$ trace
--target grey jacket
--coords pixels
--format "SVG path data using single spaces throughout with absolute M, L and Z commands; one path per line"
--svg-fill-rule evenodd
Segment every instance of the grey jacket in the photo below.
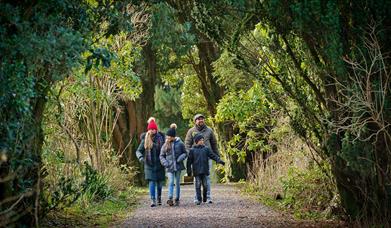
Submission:
M 160 161 L 163 166 L 166 167 L 168 173 L 169 172 L 180 171 L 185 169 L 183 162 L 187 157 L 187 152 L 186 154 L 185 146 L 179 137 L 176 137 L 170 149 L 166 150 L 166 143 L 164 143 L 161 149 L 160 156 Z
M 213 131 L 209 126 L 204 125 L 204 127 L 200 130 L 195 126 L 189 129 L 186 135 L 185 142 L 186 151 L 189 153 L 191 148 L 195 144 L 194 141 L 194 136 L 199 133 L 201 133 L 202 134 L 204 138 L 204 142 L 205 146 L 206 146 L 212 150 L 212 152 L 219 156 L 218 146 L 217 145 L 217 141 Z

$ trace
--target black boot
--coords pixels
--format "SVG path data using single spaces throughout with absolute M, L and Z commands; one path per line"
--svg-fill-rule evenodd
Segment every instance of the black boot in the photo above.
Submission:
M 161 196 L 158 196 L 157 203 L 158 205 L 162 205 Z
M 173 205 L 178 206 L 179 206 L 179 199 L 175 199 L 175 204 Z

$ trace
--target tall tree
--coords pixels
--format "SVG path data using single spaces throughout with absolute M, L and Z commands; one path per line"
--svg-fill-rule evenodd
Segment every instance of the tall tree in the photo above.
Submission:
M 157 66 L 155 53 L 150 44 L 148 44 L 142 47 L 141 55 L 142 57 L 136 65 L 134 71 L 140 76 L 141 80 L 142 92 L 138 98 L 135 101 L 127 100 L 122 101 L 122 111 L 115 127 L 114 141 L 118 150 L 122 153 L 121 159 L 122 163 L 127 164 L 133 167 L 138 167 L 138 170 L 141 171 L 141 165 L 138 161 L 135 155 L 135 152 L 140 141 L 140 137 L 146 128 L 147 120 L 151 115 L 154 110 L 154 104 L 155 86 L 157 82 Z M 139 172 L 136 182 L 140 184 L 143 183 L 143 173 Z
M 130 2 L 82 1 L 51 1 L 1 1 L 0 6 L 0 37 L 1 41 L 0 50 L 0 78 L 2 82 L 0 86 L 0 110 L 0 151 L 1 155 L 0 168 L 0 226 L 6 226 L 10 223 L 15 223 L 21 226 L 29 226 L 38 225 L 38 219 L 40 210 L 39 199 L 40 195 L 41 165 L 40 155 L 44 137 L 41 125 L 48 91 L 55 83 L 70 75 L 73 69 L 82 63 L 82 54 L 89 50 L 98 31 L 101 35 L 107 35 L 115 33 L 122 29 L 129 29 L 130 25 L 124 20 L 128 15 L 127 7 Z M 107 57 L 97 52 L 92 52 L 90 60 L 107 65 Z
M 143 173 L 135 154 L 140 139 L 140 135 L 146 130 L 147 120 L 155 111 L 155 89 L 158 84 L 161 84 L 161 75 L 178 66 L 181 58 L 190 49 L 193 38 L 188 34 L 188 28 L 177 23 L 173 17 L 173 10 L 167 4 L 163 3 L 150 4 L 146 1 L 143 1 L 134 7 L 135 13 L 135 17 L 131 19 L 136 30 L 129 34 L 129 38 L 141 46 L 141 54 L 139 60 L 134 66 L 134 71 L 138 74 L 141 79 L 142 91 L 141 95 L 134 101 L 122 101 L 122 111 L 116 126 L 114 139 L 116 146 L 119 151 L 125 151 L 122 158 L 122 162 L 126 163 L 138 168 L 139 172 L 138 176 L 138 183 L 143 183 Z
M 170 6 L 176 10 L 176 17 L 179 23 L 183 24 L 187 23 L 191 25 L 191 33 L 196 37 L 195 50 L 192 54 L 189 54 L 187 62 L 192 66 L 200 83 L 202 92 L 204 96 L 209 114 L 213 118 L 216 114 L 216 106 L 225 93 L 224 87 L 220 86 L 214 74 L 213 63 L 218 60 L 222 52 L 219 44 L 210 38 L 204 30 L 197 26 L 199 21 L 193 15 L 192 11 L 197 8 L 198 1 L 189 0 L 185 1 L 171 0 L 167 1 Z M 228 171 L 230 179 L 235 176 L 234 180 L 245 178 L 246 174 L 246 164 L 240 162 L 236 154 L 226 154 L 226 144 L 233 135 L 233 128 L 229 123 L 223 122 L 215 122 L 213 126 L 217 133 L 220 148 L 227 158 L 229 163 L 226 167 L 230 167 Z
M 212 39 L 228 48 L 237 55 L 239 67 L 249 72 L 259 79 L 270 93 L 273 100 L 284 107 L 284 103 L 268 85 L 268 81 L 273 80 L 279 83 L 285 93 L 297 104 L 300 109 L 285 111 L 291 118 L 292 126 L 320 155 L 331 163 L 343 205 L 351 218 L 366 223 L 389 224 L 391 210 L 390 167 L 390 93 L 389 68 L 391 59 L 389 55 L 391 46 L 387 39 L 390 35 L 391 14 L 389 1 L 357 1 L 353 4 L 349 2 L 329 1 L 280 1 L 270 0 L 261 2 L 249 1 L 215 1 L 211 3 L 202 1 L 197 8 L 199 25 Z M 261 75 L 255 71 L 261 71 Z

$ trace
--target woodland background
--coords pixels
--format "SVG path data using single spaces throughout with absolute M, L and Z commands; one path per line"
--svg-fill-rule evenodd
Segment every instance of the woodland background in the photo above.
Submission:
M 244 182 L 246 191 L 259 196 L 264 203 L 290 212 L 301 218 L 340 218 L 362 225 L 390 225 L 391 211 L 391 117 L 390 72 L 391 2 L 386 0 L 350 1 L 318 0 L 295 1 L 291 0 L 226 0 L 206 1 L 182 0 L 152 1 L 130 0 L 119 1 L 101 0 L 84 0 L 0 1 L 0 226 L 15 225 L 39 226 L 48 216 L 59 220 L 66 210 L 75 217 L 84 215 L 84 220 L 97 219 L 102 224 L 126 216 L 123 212 L 133 205 L 143 183 L 142 169 L 135 156 L 135 149 L 150 116 L 155 116 L 161 131 L 165 131 L 171 122 L 179 125 L 178 133 L 183 139 L 195 113 L 205 113 L 208 123 L 216 132 L 222 156 L 228 163 L 216 171 L 221 182 Z

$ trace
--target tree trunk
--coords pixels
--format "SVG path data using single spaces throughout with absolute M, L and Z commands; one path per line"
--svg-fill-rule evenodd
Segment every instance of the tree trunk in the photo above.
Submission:
M 155 105 L 154 100 L 155 90 L 155 86 L 157 82 L 157 66 L 155 53 L 150 44 L 143 47 L 142 54 L 143 58 L 141 61 L 136 67 L 135 71 L 141 76 L 142 90 L 143 90 L 139 98 L 134 101 L 121 101 L 122 110 L 114 130 L 114 141 L 116 150 L 121 154 L 120 161 L 122 163 L 137 168 L 138 173 L 134 181 L 138 184 L 143 184 L 145 183 L 142 164 L 137 159 L 135 153 L 139 143 L 140 143 L 140 135 L 146 131 L 147 120 L 153 113 Z
M 0 164 L 0 227 L 6 227 L 12 224 L 18 224 L 18 226 L 25 226 L 29 227 L 38 225 L 38 219 L 40 215 L 39 195 L 41 191 L 41 185 L 39 175 L 41 168 L 41 154 L 44 137 L 42 125 L 43 114 L 46 102 L 46 95 L 49 87 L 44 85 L 44 83 L 37 83 L 36 92 L 39 96 L 35 100 L 31 101 L 32 111 L 27 119 L 23 114 L 10 111 L 8 116 L 11 117 L 10 121 L 20 126 L 16 129 L 11 126 L 9 131 L 16 130 L 16 132 L 1 132 L 1 141 L 6 144 L 9 140 L 13 140 L 10 144 L 18 144 L 11 147 L 1 147 L 2 160 Z M 9 139 L 7 134 L 11 135 L 16 133 L 18 135 L 16 139 Z M 8 110 L 14 110 L 11 106 Z M 16 117 L 16 119 L 11 118 Z
M 191 29 L 198 41 L 196 45 L 198 49 L 198 54 L 199 62 L 197 63 L 193 62 L 192 64 L 197 76 L 201 83 L 201 89 L 207 103 L 207 110 L 212 117 L 216 114 L 216 107 L 219 101 L 224 96 L 224 88 L 220 87 L 213 75 L 213 68 L 212 63 L 218 59 L 221 53 L 218 45 L 209 38 L 201 31 L 194 27 Z M 228 165 L 225 167 L 230 167 L 227 173 L 232 173 L 236 177 L 234 178 L 230 177 L 228 178 L 234 180 L 239 178 L 240 179 L 246 176 L 246 163 L 240 164 L 238 161 L 237 156 L 225 153 L 225 151 L 225 146 L 232 136 L 233 129 L 231 125 L 224 123 L 220 123 L 215 128 L 218 138 L 221 152 L 226 154 Z M 194 5 L 194 1 L 189 1 L 171 0 L 167 2 L 178 12 L 177 17 L 179 23 L 183 23 L 191 21 L 197 24 L 188 12 L 192 11 Z

